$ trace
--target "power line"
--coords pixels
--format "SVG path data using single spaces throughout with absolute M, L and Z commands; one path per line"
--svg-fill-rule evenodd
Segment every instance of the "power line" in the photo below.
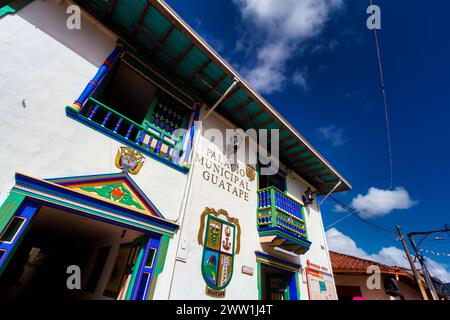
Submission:
M 381 51 L 378 36 L 377 29 L 373 27 L 375 41 L 376 51 L 380 75 L 381 85 L 384 107 L 385 118 L 386 128 L 386 135 L 388 147 L 389 169 L 389 177 L 390 185 L 389 190 L 393 188 L 393 165 L 392 146 L 391 141 L 390 124 L 388 110 L 388 106 L 385 87 L 384 73 L 381 55 Z M 373 6 L 372 0 L 370 0 L 370 5 Z

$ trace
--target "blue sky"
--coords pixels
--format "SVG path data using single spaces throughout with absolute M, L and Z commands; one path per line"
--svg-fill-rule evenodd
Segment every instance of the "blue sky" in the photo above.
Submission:
M 437 229 L 449 222 L 450 204 L 446 201 L 450 179 L 449 125 L 450 105 L 449 75 L 450 65 L 450 47 L 447 18 L 450 2 L 441 0 L 374 1 L 381 9 L 381 28 L 379 32 L 390 117 L 393 157 L 393 190 L 386 190 L 390 187 L 384 112 L 373 34 L 366 26 L 368 1 L 344 0 L 193 0 L 189 1 L 167 0 L 169 4 L 212 46 L 259 90 L 353 185 L 352 191 L 335 195 L 338 199 L 354 206 L 369 220 L 393 230 L 399 223 L 405 232 Z M 329 246 L 335 249 L 388 263 L 405 265 L 405 260 L 393 233 L 383 233 L 351 216 L 328 231 Z M 450 253 L 449 234 L 446 241 L 424 241 L 422 247 L 428 254 L 435 272 L 450 283 L 450 256 L 443 257 L 442 252 Z M 322 209 L 325 227 L 345 216 L 332 200 L 327 200 Z

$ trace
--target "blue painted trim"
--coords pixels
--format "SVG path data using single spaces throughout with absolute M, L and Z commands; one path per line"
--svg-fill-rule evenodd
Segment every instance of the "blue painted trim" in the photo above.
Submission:
M 280 262 L 281 263 L 292 267 L 299 270 L 301 269 L 301 265 L 273 256 L 263 252 L 257 251 L 256 250 L 255 255 L 258 257 L 264 258 L 268 260 L 272 260 L 276 262 Z
M 92 93 L 112 66 L 123 49 L 123 45 L 118 45 L 108 57 L 100 67 L 97 72 L 92 79 L 87 85 L 77 100 L 74 101 L 79 105 L 83 106 Z
M 75 120 L 115 140 L 119 142 L 129 146 L 140 151 L 141 152 L 157 161 L 169 166 L 178 171 L 185 174 L 189 172 L 188 168 L 180 166 L 165 158 L 160 156 L 141 146 L 119 135 L 114 133 L 92 121 L 89 120 L 83 116 L 78 113 L 70 107 L 66 107 L 66 115 L 70 118 Z
M 144 252 L 143 258 L 139 267 L 138 276 L 133 289 L 131 297 L 132 300 L 147 300 L 152 284 L 154 275 L 154 271 L 157 264 L 157 260 L 161 241 L 161 237 L 150 237 L 145 247 Z M 155 249 L 154 261 L 151 268 L 146 267 L 146 263 L 151 248 Z M 141 285 L 146 285 L 142 297 L 137 297 Z M 147 279 L 146 283 L 141 283 L 143 278 L 144 273 L 148 273 L 149 275 L 148 279 Z
M 195 124 L 196 121 L 198 121 L 200 113 L 200 109 L 201 109 L 200 105 L 197 105 L 195 111 L 194 110 L 193 122 L 190 129 L 189 136 L 189 141 L 185 152 L 186 154 L 184 157 L 185 160 L 188 160 L 190 155 L 190 154 L 194 141 L 193 141 L 196 129 Z
M 36 213 L 39 207 L 37 204 L 29 200 L 25 200 L 19 207 L 11 218 L 10 221 L 15 217 L 21 217 L 26 219 L 24 223 L 21 226 L 13 241 L 9 243 L 0 242 L 0 250 L 4 250 L 7 252 L 0 258 L 0 277 L 3 272 L 8 264 L 14 253 L 17 249 L 24 236 L 30 225 L 32 219 Z
M 162 228 L 173 234 L 178 230 L 179 226 L 176 224 L 170 221 L 136 212 L 130 209 L 124 208 L 111 203 L 94 198 L 46 181 L 34 179 L 16 172 L 16 181 L 18 185 L 37 190 L 44 193 L 48 193 L 57 197 L 62 198 L 61 202 L 69 201 L 73 201 L 81 203 L 97 209 L 113 213 L 124 218 L 131 218 L 143 223 L 147 223 L 156 227 Z M 84 212 L 84 215 L 100 220 L 106 221 L 109 223 L 115 222 L 120 223 L 116 220 L 103 219 Z M 19 189 L 14 188 L 12 189 L 22 194 L 27 193 Z M 149 232 L 148 230 L 138 227 L 134 227 L 142 231 Z M 130 228 L 130 224 L 125 221 L 122 224 Z M 46 204 L 47 204 L 47 201 L 40 201 Z M 64 207 L 66 211 L 68 209 Z
M 287 240 L 291 241 L 295 241 L 288 237 L 294 237 L 295 240 L 299 243 L 308 248 L 311 246 L 312 242 L 309 241 L 305 239 L 299 238 L 296 234 L 277 226 L 276 227 L 272 227 L 264 228 L 259 229 L 260 232 L 264 232 L 273 231 L 278 235 L 279 235 Z
M 289 285 L 289 300 L 299 300 L 298 293 L 298 289 L 297 291 L 298 286 L 297 279 L 295 275 L 295 273 L 291 272 L 291 277 Z

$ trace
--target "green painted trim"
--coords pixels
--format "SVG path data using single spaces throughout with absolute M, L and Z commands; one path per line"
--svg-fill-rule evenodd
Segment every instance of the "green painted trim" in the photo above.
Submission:
M 25 196 L 12 190 L 9 195 L 3 203 L 0 208 L 0 234 L 2 233 L 4 229 L 7 225 L 10 219 L 14 214 L 21 204 L 25 198 Z
M 13 14 L 20 10 L 32 2 L 34 0 L 16 0 L 0 8 L 0 18 L 8 14 Z
M 132 277 L 130 281 L 130 283 L 128 287 L 126 297 L 125 295 L 125 300 L 130 300 L 134 287 L 136 283 L 136 279 L 138 274 L 143 257 L 145 248 L 145 245 L 142 245 L 139 252 L 138 256 L 135 263 L 133 267 L 133 272 Z
M 299 275 L 298 277 L 299 272 L 295 272 L 294 275 L 296 283 L 297 294 L 298 300 L 301 300 L 300 295 L 300 288 Z
M 23 190 L 13 189 L 17 191 L 16 192 L 29 197 L 45 201 L 59 205 L 65 207 L 71 208 L 82 212 L 112 220 L 123 223 L 124 224 L 133 226 L 165 235 L 172 236 L 174 235 L 169 231 L 151 227 L 152 226 L 145 226 L 139 223 L 134 222 L 117 217 L 112 217 L 96 211 L 84 208 L 68 202 L 62 200 L 58 200 L 34 193 Z
M 277 213 L 275 199 L 275 189 L 277 188 L 271 187 L 270 189 L 270 193 L 271 199 L 270 203 L 272 215 L 272 227 L 276 227 L 277 225 Z
M 261 262 L 257 261 L 257 278 L 258 296 L 258 300 L 262 300 L 262 288 L 261 271 Z
M 302 210 L 302 218 L 304 225 L 305 230 L 303 231 L 305 231 L 305 235 L 306 239 L 309 239 L 308 233 L 308 229 L 307 224 L 305 212 L 305 208 L 303 205 Z M 320 219 L 322 219 L 321 216 Z
M 160 242 L 159 250 L 158 251 L 155 269 L 153 275 L 152 281 L 149 294 L 148 295 L 148 299 L 152 301 L 157 281 L 159 274 L 163 271 L 167 254 L 170 238 L 167 236 L 162 236 Z
M 94 98 L 90 97 L 89 100 L 91 100 L 95 103 L 109 111 L 115 115 L 120 118 L 122 118 L 126 121 L 132 124 L 139 129 L 143 131 L 147 134 L 150 135 L 159 140 L 161 140 L 168 145 L 172 147 L 175 145 L 174 143 L 158 136 L 150 131 L 149 131 L 141 125 L 121 114 L 115 110 L 106 105 L 99 101 Z
M 286 234 L 283 233 L 278 230 L 270 230 L 266 231 L 264 230 L 260 230 L 259 233 L 260 237 L 261 235 L 264 236 L 277 235 L 283 238 L 286 238 L 296 243 L 300 243 L 304 246 L 306 245 L 303 241 L 302 243 L 302 239 L 295 238 L 290 235 Z M 309 242 L 309 240 L 305 239 L 303 240 L 305 240 Z M 309 249 L 309 246 L 308 247 Z

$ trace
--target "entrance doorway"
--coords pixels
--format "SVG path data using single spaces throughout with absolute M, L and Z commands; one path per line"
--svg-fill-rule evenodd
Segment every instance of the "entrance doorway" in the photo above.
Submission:
M 261 282 L 261 300 L 297 300 L 298 298 L 297 286 L 295 273 L 285 270 L 278 268 L 272 267 L 261 263 L 260 271 L 261 270 L 260 276 Z
M 16 249 L 0 278 L 0 299 L 116 299 L 120 297 L 127 282 L 127 277 L 135 263 L 139 247 L 148 240 L 148 236 L 140 232 L 90 218 L 63 211 L 64 210 L 42 206 L 32 220 L 21 242 Z M 67 284 L 70 276 L 76 273 L 68 266 L 74 266 L 80 270 L 80 289 L 69 289 Z M 72 280 L 70 283 L 77 283 Z

